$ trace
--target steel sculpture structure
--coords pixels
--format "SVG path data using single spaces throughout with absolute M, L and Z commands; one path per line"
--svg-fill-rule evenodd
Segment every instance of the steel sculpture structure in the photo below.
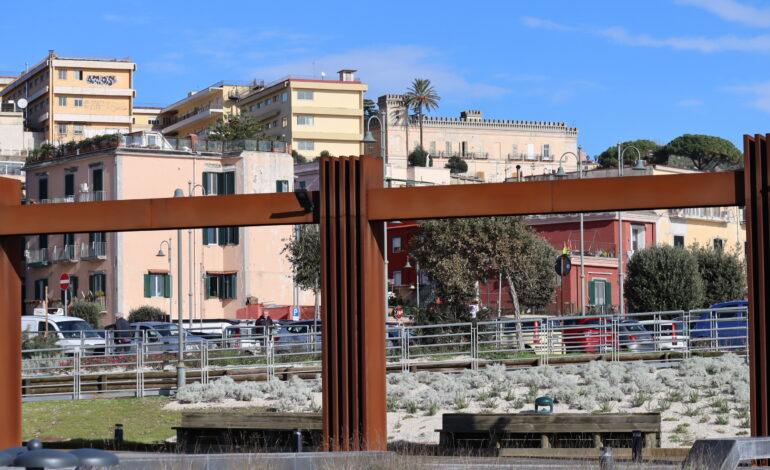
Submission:
M 0 178 L 0 308 L 0 448 L 19 445 L 21 438 L 21 385 L 20 330 L 22 258 L 22 236 L 49 233 L 149 230 L 227 226 L 245 226 L 320 223 L 322 236 L 323 370 L 323 402 L 325 449 L 330 450 L 382 450 L 386 449 L 385 374 L 384 270 L 382 221 L 391 220 L 581 212 L 746 205 L 748 237 L 750 359 L 751 363 L 751 429 L 754 436 L 770 436 L 768 425 L 768 322 L 770 307 L 765 297 L 770 279 L 770 204 L 767 191 L 770 174 L 766 136 L 745 137 L 745 171 L 732 172 L 487 184 L 384 189 L 381 160 L 370 157 L 321 158 L 321 190 L 312 194 L 313 208 L 291 193 L 129 200 L 20 206 L 21 188 L 19 181 Z M 623 194 L 623 199 L 609 198 L 607 194 Z

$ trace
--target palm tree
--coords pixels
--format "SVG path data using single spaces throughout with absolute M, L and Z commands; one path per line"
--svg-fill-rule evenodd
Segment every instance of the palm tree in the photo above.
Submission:
M 408 108 L 410 107 L 417 113 L 420 126 L 420 147 L 423 147 L 423 111 L 429 112 L 439 107 L 437 102 L 441 99 L 432 85 L 429 79 L 415 78 L 404 96 L 404 101 Z

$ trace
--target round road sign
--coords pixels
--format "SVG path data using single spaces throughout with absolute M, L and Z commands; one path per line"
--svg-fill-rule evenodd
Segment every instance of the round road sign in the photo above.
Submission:
M 67 290 L 70 284 L 70 277 L 67 273 L 63 273 L 60 277 L 60 286 L 61 290 Z

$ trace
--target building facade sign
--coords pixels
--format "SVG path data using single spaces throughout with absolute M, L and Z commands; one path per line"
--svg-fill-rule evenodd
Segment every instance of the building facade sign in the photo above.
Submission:
M 114 85 L 117 81 L 116 76 L 112 75 L 87 75 L 87 82 L 90 84 L 103 85 L 110 86 Z

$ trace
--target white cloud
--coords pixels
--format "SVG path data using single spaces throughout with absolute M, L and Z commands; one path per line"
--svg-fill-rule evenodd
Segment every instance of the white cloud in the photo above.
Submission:
M 704 103 L 700 100 L 694 99 L 686 99 L 676 102 L 676 106 L 681 107 L 693 107 L 702 106 L 703 104 Z
M 770 81 L 747 85 L 724 88 L 726 91 L 743 94 L 753 95 L 753 99 L 748 104 L 753 107 L 770 113 Z
M 677 3 L 695 6 L 702 8 L 726 20 L 741 23 L 749 26 L 762 27 L 770 27 L 770 9 L 761 9 L 732 0 L 677 0 Z
M 322 71 L 332 80 L 336 71 L 345 68 L 357 69 L 362 81 L 369 86 L 369 96 L 378 96 L 388 93 L 399 93 L 405 90 L 414 78 L 428 78 L 442 97 L 498 97 L 508 93 L 508 89 L 466 77 L 462 71 L 454 69 L 437 50 L 426 47 L 406 45 L 402 46 L 385 46 L 362 48 L 324 56 L 291 61 L 282 64 L 257 68 L 251 71 L 253 76 L 268 81 L 287 75 L 319 75 Z
M 770 35 L 762 35 L 749 38 L 741 38 L 733 36 L 723 36 L 715 38 L 697 37 L 679 37 L 657 38 L 647 35 L 635 35 L 630 33 L 622 27 L 610 27 L 596 32 L 601 36 L 609 38 L 619 44 L 631 46 L 654 47 L 665 47 L 677 50 L 694 50 L 706 53 L 733 51 L 770 53 Z
M 521 22 L 526 26 L 536 28 L 552 30 L 559 31 L 572 31 L 576 29 L 573 27 L 557 23 L 547 19 L 536 18 L 532 17 L 522 17 Z

